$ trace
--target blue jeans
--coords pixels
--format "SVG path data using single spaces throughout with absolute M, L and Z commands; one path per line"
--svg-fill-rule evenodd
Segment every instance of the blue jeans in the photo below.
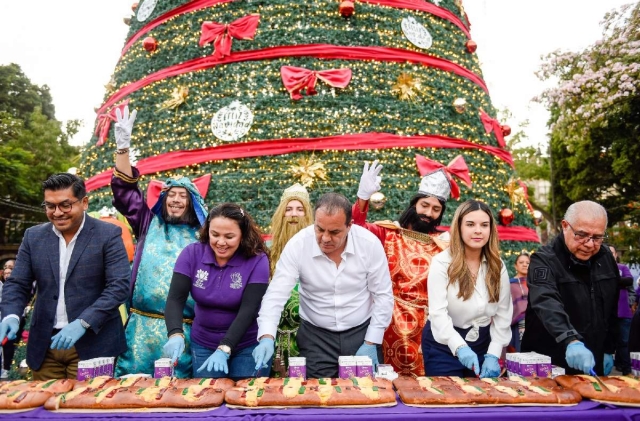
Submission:
M 197 371 L 215 351 L 215 349 L 211 349 L 191 341 L 191 350 L 193 362 L 193 378 L 230 378 L 234 380 L 239 380 L 252 377 L 269 376 L 272 363 L 272 358 L 266 363 L 269 368 L 263 368 L 256 373 L 255 366 L 256 364 L 252 355 L 252 351 L 259 343 L 240 349 L 234 351 L 227 362 L 228 363 L 229 373 L 225 375 L 224 371 L 208 371 L 206 367 L 201 371 Z

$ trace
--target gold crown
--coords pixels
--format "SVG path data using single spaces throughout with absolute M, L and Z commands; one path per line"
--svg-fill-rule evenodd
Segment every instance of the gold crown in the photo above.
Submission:
M 294 199 L 302 200 L 308 203 L 310 202 L 309 195 L 305 187 L 298 183 L 297 183 L 284 190 L 284 192 L 279 203 L 288 202 Z

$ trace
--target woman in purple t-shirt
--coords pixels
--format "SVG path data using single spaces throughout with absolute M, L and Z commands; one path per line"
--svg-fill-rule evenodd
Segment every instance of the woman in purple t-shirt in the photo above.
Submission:
M 234 379 L 248 378 L 256 375 L 252 351 L 257 345 L 257 316 L 262 298 L 266 291 L 269 282 L 270 268 L 267 252 L 259 229 L 248 213 L 236 204 L 224 203 L 212 209 L 199 234 L 199 242 L 191 244 L 183 250 L 176 261 L 165 310 L 165 318 L 169 339 L 162 349 L 174 362 L 184 350 L 184 337 L 182 329 L 182 311 L 190 292 L 195 302 L 195 315 L 191 332 L 191 345 L 194 377 L 228 377 Z

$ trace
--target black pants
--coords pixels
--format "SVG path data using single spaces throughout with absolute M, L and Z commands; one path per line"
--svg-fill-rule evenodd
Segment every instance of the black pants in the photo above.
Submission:
M 339 356 L 347 356 L 354 355 L 363 343 L 370 321 L 368 320 L 362 324 L 342 332 L 336 332 L 318 327 L 302 319 L 296 337 L 301 356 L 306 358 L 307 378 L 338 378 L 338 360 Z M 382 350 L 380 345 L 378 345 L 378 358 L 381 363 L 382 360 Z

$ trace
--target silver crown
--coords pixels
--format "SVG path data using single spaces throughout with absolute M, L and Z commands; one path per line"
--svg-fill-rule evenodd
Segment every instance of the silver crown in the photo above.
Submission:
M 418 193 L 433 196 L 445 202 L 449 199 L 451 191 L 450 181 L 442 169 L 439 169 L 434 172 L 424 175 L 421 180 Z

